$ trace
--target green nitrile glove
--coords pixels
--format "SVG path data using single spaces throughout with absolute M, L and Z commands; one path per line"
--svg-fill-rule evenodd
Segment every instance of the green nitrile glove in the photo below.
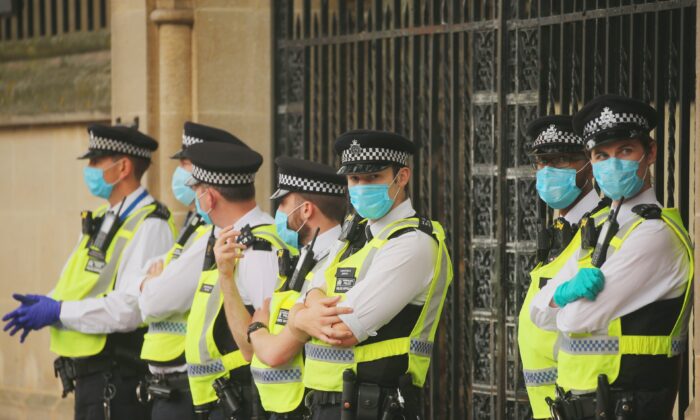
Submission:
M 561 308 L 574 301 L 585 298 L 591 301 L 595 300 L 596 296 L 603 290 L 605 278 L 601 270 L 597 268 L 582 268 L 572 279 L 560 285 L 556 290 L 553 297 L 555 304 Z

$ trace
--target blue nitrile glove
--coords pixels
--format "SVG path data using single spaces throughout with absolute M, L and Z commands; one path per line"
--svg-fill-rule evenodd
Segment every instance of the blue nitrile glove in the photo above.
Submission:
M 22 343 L 31 330 L 38 330 L 46 326 L 58 322 L 60 317 L 61 303 L 49 297 L 42 295 L 25 295 L 21 301 L 19 297 L 14 297 L 19 300 L 24 304 L 29 304 L 24 308 L 20 307 L 12 317 L 16 319 L 14 322 L 16 325 L 10 334 L 13 335 L 20 329 L 24 329 L 22 336 L 19 338 Z M 12 313 L 6 316 L 9 320 Z M 9 325 L 4 328 L 8 329 Z
M 582 268 L 572 279 L 560 285 L 556 290 L 553 297 L 555 304 L 561 308 L 574 301 L 585 298 L 591 301 L 595 300 L 596 296 L 603 290 L 605 278 L 601 270 L 597 268 Z
M 40 300 L 34 295 L 13 294 L 14 299 L 20 302 L 20 306 L 11 312 L 4 315 L 1 321 L 8 321 L 3 330 L 6 331 L 12 329 L 9 334 L 13 337 L 20 329 L 24 329 L 20 340 L 22 343 L 31 330 L 21 323 L 19 319 L 22 316 L 26 315 L 30 307 L 38 302 Z

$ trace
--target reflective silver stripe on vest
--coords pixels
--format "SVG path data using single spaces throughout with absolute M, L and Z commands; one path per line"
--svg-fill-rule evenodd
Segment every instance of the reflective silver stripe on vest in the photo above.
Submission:
M 410 350 L 409 348 L 410 353 L 417 354 L 415 355 L 430 357 L 432 354 L 433 343 L 426 341 L 411 339 L 410 342 Z
M 580 338 L 573 338 L 562 334 L 561 345 L 561 350 L 571 354 L 607 355 L 613 354 L 615 355 L 619 353 L 619 341 L 618 337 L 603 336 L 599 336 Z M 680 354 L 684 351 L 687 340 L 686 336 L 671 339 L 671 355 L 675 356 Z
M 209 352 L 207 341 L 207 333 L 211 324 L 215 321 L 220 309 L 220 305 L 219 301 L 220 297 L 220 286 L 218 281 L 217 281 L 208 297 L 204 322 L 199 341 L 199 353 L 201 361 L 209 361 L 213 359 Z
M 552 385 L 556 383 L 557 376 L 558 376 L 556 367 L 554 368 L 549 368 L 537 370 L 523 370 L 525 383 L 527 387 L 533 386 Z
M 208 363 L 200 364 L 188 364 L 187 367 L 188 372 L 188 376 L 194 377 L 199 376 L 204 376 L 226 372 L 224 366 L 221 360 L 217 359 Z
M 109 262 L 102 270 L 99 275 L 98 280 L 95 285 L 86 297 L 98 297 L 107 292 L 117 271 L 121 256 L 129 240 L 121 236 L 118 237 Z M 119 230 L 124 230 L 128 232 L 133 232 L 142 220 L 152 211 L 151 203 L 141 208 L 131 216 L 127 218 L 126 222 Z
M 440 306 L 443 301 L 443 296 L 449 286 L 447 275 L 448 268 L 451 261 L 445 245 L 441 242 L 442 245 L 438 244 L 438 251 L 442 250 L 440 269 L 440 274 L 436 280 L 435 278 L 436 283 L 430 301 L 425 303 L 428 307 L 423 309 L 427 311 L 422 326 L 422 330 L 419 336 L 422 340 L 427 341 L 431 340 L 430 333 L 434 324 L 440 315 Z
M 354 351 L 350 348 L 344 348 L 330 347 L 318 345 L 307 342 L 305 346 L 305 354 L 307 358 L 324 362 L 341 363 L 354 363 Z
M 301 381 L 302 373 L 300 368 L 296 367 L 296 368 L 281 369 L 271 368 L 265 369 L 255 368 L 251 368 L 251 372 L 255 382 L 260 383 L 272 384 L 273 383 L 282 383 L 299 382 Z
M 419 224 L 417 218 L 412 220 L 405 220 L 389 226 L 383 229 L 375 238 L 382 241 L 387 240 L 391 235 L 393 233 L 401 229 L 408 228 L 418 228 Z M 367 271 L 371 265 L 374 258 L 379 249 L 379 248 L 373 246 L 368 252 L 363 260 L 362 265 L 356 279 L 356 283 L 359 283 L 366 275 Z
M 181 335 L 185 335 L 186 333 L 187 324 L 183 322 L 160 321 L 162 322 L 156 322 L 149 324 L 148 333 L 165 333 Z

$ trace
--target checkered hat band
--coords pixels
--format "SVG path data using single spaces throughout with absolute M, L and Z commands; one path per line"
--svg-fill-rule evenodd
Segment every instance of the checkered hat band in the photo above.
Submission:
M 371 161 L 383 162 L 388 161 L 397 163 L 406 166 L 408 165 L 410 154 L 408 153 L 391 149 L 381 148 L 361 148 L 361 152 L 351 152 L 352 148 L 349 148 L 342 152 L 341 159 L 343 164 L 358 162 L 373 162 Z
M 605 107 L 601 115 L 585 124 L 583 132 L 583 136 L 587 138 L 601 131 L 617 127 L 623 124 L 628 125 L 635 125 L 643 128 L 649 131 L 650 125 L 647 119 L 640 115 L 631 113 L 616 113 Z
M 552 131 L 549 129 L 540 133 L 534 141 L 533 147 L 538 147 L 551 144 L 555 144 L 559 145 L 563 144 L 575 146 L 583 146 L 584 143 L 582 138 L 572 133 L 558 130 Z
M 150 159 L 152 153 L 149 149 L 140 147 L 118 140 L 95 136 L 91 132 L 89 142 L 89 149 L 96 150 L 102 150 L 130 155 Z
M 285 189 L 298 190 L 315 193 L 328 194 L 343 195 L 345 191 L 344 186 L 328 182 L 310 179 L 281 173 L 278 177 L 279 188 Z
M 204 142 L 204 140 L 196 137 L 188 136 L 183 134 L 182 143 L 184 147 L 189 147 L 195 144 L 202 143 Z
M 254 182 L 255 173 L 225 173 L 209 171 L 194 165 L 192 174 L 193 178 L 200 182 L 215 185 L 221 185 L 225 186 L 250 184 Z

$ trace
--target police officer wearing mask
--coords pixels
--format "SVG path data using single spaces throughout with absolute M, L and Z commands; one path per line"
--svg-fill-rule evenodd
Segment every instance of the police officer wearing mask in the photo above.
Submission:
M 237 318 L 251 320 L 246 332 L 254 353 L 251 369 L 264 409 L 272 414 L 274 419 L 302 419 L 304 415 L 304 386 L 302 381 L 303 363 L 302 351 L 306 338 L 298 339 L 286 326 L 289 314 L 293 309 L 299 298 L 305 292 L 307 281 L 324 263 L 341 233 L 340 223 L 346 212 L 346 179 L 329 166 L 295 158 L 279 157 L 276 161 L 278 168 L 278 188 L 271 198 L 279 201 L 275 222 L 278 234 L 291 247 L 304 246 L 299 256 L 291 258 L 289 252 L 282 252 L 279 256 L 280 277 L 278 287 L 271 300 L 266 302 L 251 318 L 236 290 L 225 298 L 231 301 L 237 312 L 233 316 Z M 235 237 L 235 230 L 219 236 L 215 251 L 218 259 L 235 258 L 233 253 L 228 252 L 227 240 Z M 229 281 L 222 272 L 219 282 Z M 240 342 L 239 348 L 249 344 Z
M 169 211 L 152 197 L 139 183 L 150 164 L 151 154 L 157 147 L 156 141 L 132 127 L 93 125 L 89 127 L 89 151 L 80 158 L 90 160 L 84 171 L 84 180 L 91 193 L 108 202 L 94 212 L 82 212 L 82 237 L 66 264 L 55 288 L 49 295 L 13 295 L 22 305 L 4 317 L 11 335 L 23 329 L 21 341 L 32 331 L 51 325 L 51 351 L 60 355 L 54 365 L 62 381 L 65 395 L 75 388 L 75 419 L 133 419 L 147 418 L 146 407 L 137 402 L 135 392 L 139 378 L 144 374 L 144 367 L 138 360 L 144 329 L 138 328 L 141 320 L 135 293 L 138 289 L 136 282 L 146 261 L 167 251 L 173 240 L 173 226 Z
M 262 156 L 247 148 L 221 143 L 208 142 L 192 146 L 187 153 L 193 164 L 191 184 L 196 194 L 195 202 L 199 214 L 216 227 L 209 237 L 201 274 L 187 322 L 186 353 L 189 380 L 196 413 L 202 418 L 258 418 L 262 415 L 257 398 L 253 396 L 251 374 L 248 360 L 253 354 L 245 334 L 250 320 L 237 317 L 234 302 L 223 297 L 238 292 L 249 314 L 262 306 L 265 299 L 270 297 L 275 289 L 278 272 L 277 251 L 290 248 L 277 234 L 272 217 L 262 211 L 255 202 L 254 176 L 262 163 Z M 216 239 L 232 230 L 240 233 L 230 245 L 243 254 L 238 262 L 228 259 L 217 265 L 214 253 Z M 226 273 L 225 280 L 220 280 L 220 273 Z M 238 343 L 246 343 L 239 347 Z
M 541 328 L 560 331 L 561 337 L 558 359 L 558 385 L 572 394 L 558 398 L 553 405 L 555 413 L 566 419 L 612 418 L 625 419 L 671 419 L 679 382 L 681 363 L 680 355 L 685 348 L 694 267 L 692 246 L 677 209 L 662 209 L 652 189 L 650 167 L 656 159 L 657 144 L 648 133 L 656 126 L 657 114 L 653 108 L 642 102 L 614 95 L 606 95 L 593 100 L 574 116 L 574 129 L 583 137 L 591 157 L 594 176 L 603 193 L 613 201 L 611 209 L 617 215 L 604 223 L 593 255 L 579 251 L 577 265 L 568 265 L 553 278 L 533 300 L 531 307 L 532 320 Z
M 527 133 L 533 139 L 532 150 L 536 175 L 536 186 L 539 197 L 551 208 L 558 213 L 552 225 L 538 233 L 538 264 L 530 274 L 531 282 L 518 319 L 518 342 L 523 365 L 524 377 L 534 418 L 543 419 L 550 417 L 550 409 L 544 398 L 555 398 L 555 384 L 557 376 L 555 353 L 556 332 L 539 329 L 530 320 L 529 305 L 536 294 L 563 266 L 580 246 L 581 234 L 577 234 L 582 218 L 592 215 L 600 221 L 606 216 L 607 201 L 600 203 L 597 193 L 592 186 L 592 173 L 582 138 L 573 133 L 571 116 L 557 115 L 538 118 L 528 126 Z
M 359 215 L 367 219 L 365 231 L 366 245 L 348 252 L 348 242 L 330 257 L 326 269 L 316 274 L 306 300 L 306 308 L 299 310 L 289 322 L 295 329 L 313 338 L 305 347 L 305 361 L 304 384 L 312 391 L 306 400 L 311 407 L 312 419 L 339 419 L 343 409 L 353 418 L 416 418 L 421 412 L 419 393 L 428 372 L 435 333 L 446 294 L 452 279 L 452 266 L 444 240 L 444 232 L 440 224 L 416 214 L 407 193 L 411 172 L 408 163 L 416 149 L 414 143 L 395 133 L 365 130 L 346 132 L 336 141 L 335 148 L 343 164 L 338 172 L 347 176 L 351 203 Z M 353 309 L 351 313 L 338 315 L 332 310 L 335 306 Z
M 144 401 L 152 401 L 152 420 L 195 418 L 185 363 L 185 344 L 186 322 L 199 279 L 208 237 L 212 229 L 196 211 L 194 191 L 186 183 L 191 177 L 192 163 L 188 156 L 189 148 L 197 143 L 218 142 L 248 147 L 240 140 L 226 131 L 193 122 L 185 122 L 183 130 L 182 149 L 172 157 L 180 162 L 173 175 L 172 190 L 176 198 L 190 209 L 176 242 L 167 253 L 151 264 L 147 275 L 142 279 L 139 303 L 143 320 L 149 324 L 140 357 L 149 363 L 150 377 L 139 387 L 139 397 Z

